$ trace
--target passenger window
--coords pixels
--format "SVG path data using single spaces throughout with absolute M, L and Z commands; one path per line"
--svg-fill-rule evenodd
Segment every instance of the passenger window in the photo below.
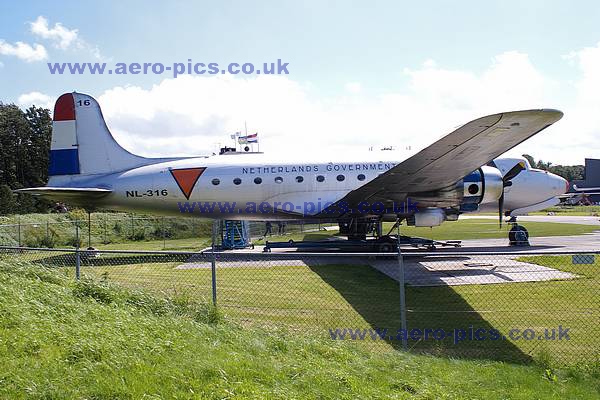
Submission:
M 276 177 L 275 179 L 275 183 L 278 183 L 279 184 L 283 182 L 283 178 L 281 177 Z
M 336 177 L 337 181 L 341 182 L 345 180 L 345 176 L 340 174 L 341 175 L 339 175 Z
M 325 177 L 321 175 L 318 175 L 316 178 L 317 181 L 319 182 L 323 182 L 325 179 Z
M 235 178 L 233 181 L 234 184 L 236 185 L 240 185 L 242 181 L 240 178 Z
M 366 178 L 364 174 L 359 174 L 357 177 L 358 180 L 360 181 L 364 181 Z
M 301 176 L 298 176 L 295 178 L 297 183 L 302 183 L 304 180 L 305 179 Z
M 220 184 L 220 180 L 218 178 L 214 178 L 213 180 L 212 178 L 212 184 L 215 185 L 215 186 Z
M 256 184 L 260 184 L 262 183 L 262 179 L 260 177 L 256 177 L 254 180 L 255 185 Z

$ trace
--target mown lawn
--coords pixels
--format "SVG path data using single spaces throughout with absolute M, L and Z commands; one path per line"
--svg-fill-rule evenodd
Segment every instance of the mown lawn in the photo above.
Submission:
M 511 329 L 533 329 L 540 334 L 546 329 L 556 329 L 560 326 L 570 329 L 570 340 L 537 340 L 463 341 L 455 345 L 450 338 L 443 341 L 418 341 L 410 344 L 412 351 L 438 354 L 443 356 L 507 360 L 526 363 L 541 357 L 556 364 L 593 363 L 600 360 L 600 314 L 600 265 L 574 265 L 569 257 L 530 257 L 523 260 L 576 274 L 576 279 L 542 282 L 430 287 L 407 287 L 408 328 L 442 328 L 446 330 L 477 328 L 496 329 L 506 336 Z M 325 264 L 305 258 L 305 264 L 270 264 L 268 257 L 255 261 L 235 262 L 218 261 L 217 266 L 217 296 L 219 309 L 230 318 L 245 325 L 272 328 L 284 327 L 323 338 L 328 337 L 330 328 L 387 328 L 392 335 L 400 328 L 399 286 L 397 282 L 368 266 L 368 261 L 354 265 Z M 187 255 L 106 255 L 82 261 L 81 275 L 105 280 L 127 287 L 148 290 L 163 296 L 183 295 L 208 304 L 212 297 L 210 264 L 209 260 Z M 12 259 L 27 259 L 50 266 L 72 265 L 65 272 L 73 276 L 73 260 L 64 255 L 48 256 L 11 255 Z M 360 342 L 360 346 L 387 350 L 401 347 L 397 340 Z M 502 267 L 503 259 L 490 257 L 480 262 Z
M 401 226 L 401 234 L 411 236 L 415 236 L 439 240 L 459 240 L 478 239 L 501 238 L 507 238 L 511 225 L 504 223 L 502 229 L 499 228 L 498 222 L 490 219 L 481 219 L 473 218 L 446 222 L 436 228 Z M 521 224 L 526 227 L 531 237 L 560 236 L 581 235 L 579 234 L 590 233 L 599 230 L 597 226 L 587 225 L 544 222 L 525 222 Z M 384 231 L 387 232 L 385 228 L 390 229 L 392 224 L 385 224 Z
M 557 207 L 551 207 L 545 210 L 538 212 L 530 213 L 530 215 L 546 215 L 551 212 L 557 215 L 583 216 L 596 216 L 600 214 L 600 206 L 564 206 L 560 207 L 556 206 Z
M 453 222 L 447 222 L 438 227 L 428 228 L 422 228 L 407 226 L 401 226 L 401 235 L 422 237 L 437 240 L 459 240 L 497 238 L 507 238 L 510 225 L 504 224 L 500 230 L 497 222 L 489 219 L 465 219 Z M 176 250 L 187 251 L 194 251 L 210 246 L 210 238 L 206 237 L 195 238 L 163 241 L 157 240 L 110 244 L 98 247 L 104 249 Z M 531 237 L 556 236 L 578 235 L 597 231 L 598 227 L 587 225 L 541 222 L 528 222 L 523 224 L 528 230 Z M 258 238 L 253 240 L 254 245 L 264 245 L 266 241 L 279 241 L 322 240 L 338 235 L 338 230 L 327 230 L 302 233 L 294 233 L 283 235 L 274 235 L 263 238 Z M 384 234 L 392 227 L 392 223 L 384 223 Z
M 0 397 L 15 399 L 34 398 L 59 399 L 219 398 L 351 399 L 358 398 L 463 399 L 472 398 L 507 399 L 527 399 L 598 398 L 600 391 L 598 370 L 555 369 L 533 365 L 524 366 L 485 360 L 458 360 L 396 352 L 378 352 L 341 342 L 321 339 L 298 332 L 244 327 L 221 318 L 212 310 L 182 295 L 167 299 L 136 291 L 114 288 L 109 285 L 84 281 L 77 283 L 58 273 L 22 263 L 0 261 Z

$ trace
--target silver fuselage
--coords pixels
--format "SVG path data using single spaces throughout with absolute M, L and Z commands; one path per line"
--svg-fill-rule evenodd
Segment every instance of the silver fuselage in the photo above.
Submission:
M 315 162 L 305 161 L 276 161 L 263 154 L 234 153 L 207 157 L 181 159 L 144 166 L 121 172 L 87 177 L 56 177 L 48 185 L 61 186 L 98 187 L 113 190 L 110 194 L 90 206 L 127 211 L 212 218 L 259 220 L 290 218 L 307 219 L 316 218 L 323 209 L 397 165 L 402 161 Z M 512 186 L 505 188 L 505 210 L 513 210 L 542 204 L 565 192 L 565 180 L 553 174 L 529 168 L 515 178 Z M 182 188 L 173 175 L 172 170 L 191 170 L 200 168 L 204 169 L 186 197 L 186 187 Z M 513 159 L 497 159 L 496 163 L 501 171 L 506 170 L 520 160 Z M 480 211 L 497 210 L 497 201 L 480 205 Z M 276 208 L 270 212 L 261 212 L 257 209 L 262 203 Z

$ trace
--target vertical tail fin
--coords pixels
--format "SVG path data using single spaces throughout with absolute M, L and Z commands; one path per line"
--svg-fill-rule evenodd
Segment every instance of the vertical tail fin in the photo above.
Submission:
M 111 173 L 157 162 L 163 160 L 157 159 L 149 159 L 132 154 L 120 146 L 115 140 L 108 129 L 105 122 L 99 105 L 93 97 L 83 94 L 74 92 L 64 94 L 58 98 L 55 105 L 50 157 L 49 173 L 50 177 L 81 175 L 90 175 Z

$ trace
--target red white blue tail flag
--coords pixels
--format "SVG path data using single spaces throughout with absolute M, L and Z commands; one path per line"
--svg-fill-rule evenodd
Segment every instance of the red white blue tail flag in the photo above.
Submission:
M 255 133 L 255 134 L 243 136 L 238 137 L 238 142 L 239 144 L 258 143 L 258 133 Z

